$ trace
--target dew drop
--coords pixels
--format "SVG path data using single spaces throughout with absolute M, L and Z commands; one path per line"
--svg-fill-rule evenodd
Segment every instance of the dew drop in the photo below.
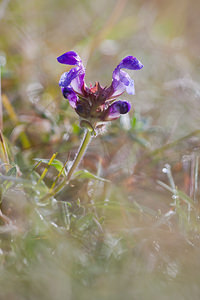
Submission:
M 163 168 L 162 171 L 164 173 L 168 173 L 168 169 L 167 168 Z

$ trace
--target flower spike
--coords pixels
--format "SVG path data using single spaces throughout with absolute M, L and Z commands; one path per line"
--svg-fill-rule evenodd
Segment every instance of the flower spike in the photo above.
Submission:
M 143 67 L 142 63 L 136 58 L 132 56 L 125 57 L 118 65 L 113 72 L 111 85 L 107 88 L 103 88 L 97 81 L 93 87 L 88 88 L 85 84 L 84 80 L 85 76 L 85 69 L 81 59 L 77 53 L 73 51 L 70 51 L 65 53 L 57 58 L 58 62 L 62 64 L 72 65 L 76 66 L 68 72 L 65 72 L 61 77 L 59 83 L 63 96 L 70 101 L 69 102 L 72 107 L 81 118 L 90 122 L 94 128 L 100 122 L 110 121 L 119 118 L 121 114 L 125 114 L 129 112 L 131 105 L 128 101 L 122 100 L 115 101 L 117 97 L 127 91 L 127 93 L 132 95 L 135 93 L 134 80 L 124 71 L 121 69 L 139 70 Z

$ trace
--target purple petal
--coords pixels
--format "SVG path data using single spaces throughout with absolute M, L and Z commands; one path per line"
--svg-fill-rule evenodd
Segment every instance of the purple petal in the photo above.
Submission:
M 77 105 L 78 98 L 76 94 L 73 90 L 74 89 L 70 88 L 64 87 L 66 88 L 61 88 L 63 96 L 67 99 L 69 100 L 69 105 L 70 103 L 71 107 L 75 109 Z
M 126 88 L 124 84 L 124 83 L 119 80 L 117 80 L 113 79 L 111 86 L 113 91 L 110 98 L 114 98 L 119 96 L 124 92 Z
M 121 114 L 125 114 L 129 112 L 131 108 L 131 104 L 127 101 L 118 100 L 120 101 L 116 101 L 111 104 L 108 109 L 105 117 L 104 120 L 113 120 L 119 118 Z
M 126 86 L 126 90 L 128 94 L 133 95 L 135 94 L 135 91 L 134 80 L 130 78 L 129 84 Z
M 113 89 L 113 92 L 112 97 L 117 97 L 123 93 L 126 90 L 128 94 L 134 95 L 135 93 L 134 80 L 130 78 L 130 77 L 127 72 L 121 71 L 117 74 L 116 74 L 115 78 L 113 77 L 112 85 Z
M 79 69 L 79 71 L 77 75 L 73 80 L 72 78 L 71 84 L 71 88 L 72 86 L 73 90 L 79 94 L 82 94 L 83 88 L 85 84 L 84 81 L 85 74 L 85 70 L 83 69 Z
M 128 56 L 124 58 L 115 69 L 113 72 L 113 79 L 112 84 L 113 92 L 112 97 L 116 97 L 120 95 L 126 90 L 128 94 L 135 94 L 134 82 L 129 75 L 129 74 L 121 70 L 123 68 L 133 70 L 140 70 L 143 66 L 139 60 L 132 56 Z
M 65 64 L 73 65 L 77 65 L 77 67 L 76 68 L 72 68 L 69 72 L 65 72 L 61 77 L 59 83 L 60 87 L 65 88 L 73 88 L 74 91 L 80 94 L 82 94 L 82 92 L 84 85 L 85 69 L 80 58 L 77 53 L 73 51 L 69 51 L 62 55 L 57 58 L 58 62 Z
M 72 51 L 69 51 L 58 57 L 57 56 L 57 61 L 62 64 L 74 65 L 78 65 L 82 64 L 82 62 L 79 56 L 76 52 Z
M 59 81 L 59 86 L 62 88 L 72 87 L 74 91 L 80 94 L 82 94 L 82 90 L 84 85 L 84 81 L 85 73 L 84 69 L 80 67 L 79 67 L 71 69 L 69 72 L 67 72 L 63 73 Z
M 78 68 L 74 68 L 72 69 L 68 72 L 66 72 L 62 74 L 59 82 L 59 86 L 62 87 L 68 87 L 71 83 L 72 80 L 77 77 L 79 72 L 80 72 L 80 69 Z
M 124 58 L 119 64 L 116 69 L 118 68 L 121 69 L 123 68 L 133 70 L 141 70 L 139 69 L 143 68 L 143 64 L 136 58 L 132 56 L 128 56 Z
M 134 81 L 129 75 L 129 74 L 121 70 L 120 69 L 119 75 L 120 81 L 125 85 L 124 89 L 125 88 L 128 94 L 134 95 L 135 93 Z

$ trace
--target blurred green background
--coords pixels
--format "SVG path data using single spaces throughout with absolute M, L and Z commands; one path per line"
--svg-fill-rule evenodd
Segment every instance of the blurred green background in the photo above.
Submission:
M 182 299 L 200 299 L 199 226 L 199 183 L 200 67 L 200 20 L 199 16 L 200 2 L 196 0 L 161 1 L 155 0 L 120 0 L 116 1 L 78 0 L 69 1 L 37 0 L 2 0 L 0 4 L 0 55 L 5 56 L 7 63 L 2 69 L 3 131 L 8 148 L 9 160 L 17 169 L 16 174 L 1 169 L 3 176 L 14 175 L 16 179 L 9 185 L 3 181 L 1 189 L 1 237 L 0 252 L 1 260 L 0 299 L 83 299 Z M 47 191 L 55 179 L 56 169 L 50 168 L 43 182 L 34 186 L 33 182 L 39 175 L 31 173 L 35 163 L 34 158 L 48 159 L 57 151 L 59 160 L 64 163 L 69 154 L 72 159 L 79 145 L 82 134 L 78 117 L 62 96 L 58 84 L 61 74 L 70 68 L 57 62 L 56 57 L 71 49 L 78 52 L 86 67 L 86 80 L 88 84 L 97 81 L 107 87 L 111 82 L 113 69 L 127 55 L 134 55 L 145 65 L 141 71 L 129 73 L 135 81 L 136 94 L 132 96 L 125 94 L 121 97 L 132 102 L 132 109 L 129 114 L 109 125 L 106 132 L 93 140 L 80 167 L 108 179 L 110 183 L 86 179 L 74 180 L 55 200 L 43 206 L 38 200 L 38 196 Z M 23 186 L 20 178 L 32 180 L 32 186 Z M 43 173 L 44 165 L 40 165 L 36 174 Z

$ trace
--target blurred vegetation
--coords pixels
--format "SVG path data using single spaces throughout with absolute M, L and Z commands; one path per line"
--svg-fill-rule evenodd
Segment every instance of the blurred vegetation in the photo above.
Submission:
M 200 2 L 196 0 L 160 1 L 103 0 L 41 1 L 36 0 L 16 1 L 2 0 L 0 4 L 0 50 L 1 64 L 6 57 L 6 64 L 1 68 L 2 108 L 3 121 L 0 130 L 1 155 L 0 196 L 0 287 L 0 299 L 20 300 L 25 299 L 135 299 L 200 299 L 200 280 L 199 243 L 200 232 L 199 191 L 200 79 L 199 33 L 200 23 L 199 14 Z M 79 127 L 78 117 L 62 96 L 58 84 L 60 76 L 65 70 L 65 66 L 57 64 L 56 57 L 69 50 L 77 50 L 86 67 L 86 83 L 98 81 L 103 85 L 110 85 L 113 69 L 125 55 L 135 55 L 145 66 L 140 72 L 130 72 L 135 81 L 136 96 L 122 95 L 134 104 L 130 114 L 110 124 L 104 134 L 93 139 L 79 168 L 81 170 L 59 194 L 44 201 L 40 200 L 63 178 L 62 166 L 69 164 L 78 149 L 83 132 Z

